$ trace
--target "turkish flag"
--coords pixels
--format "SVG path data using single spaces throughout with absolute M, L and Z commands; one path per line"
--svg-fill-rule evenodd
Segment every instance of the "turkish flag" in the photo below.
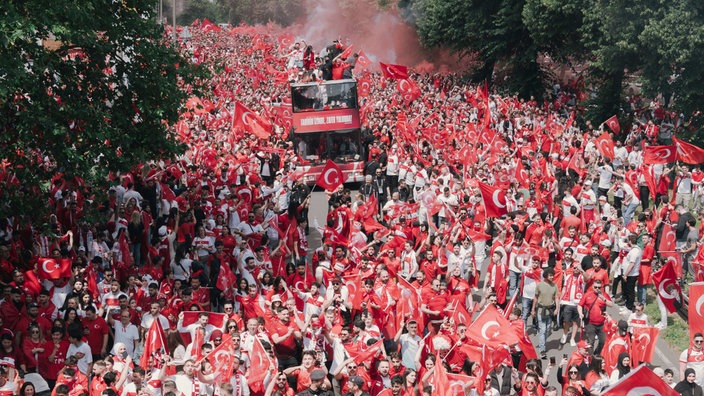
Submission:
M 216 283 L 215 287 L 221 291 L 226 293 L 234 288 L 237 283 L 237 278 L 232 271 L 227 262 L 220 261 L 220 271 Z
M 674 313 L 676 310 L 674 303 L 676 299 L 681 299 L 681 289 L 677 281 L 677 274 L 672 261 L 668 261 L 661 269 L 654 273 L 652 275 L 653 282 L 660 297 L 667 309 L 669 313 Z M 673 286 L 675 288 L 671 291 L 667 291 L 669 286 Z
M 659 246 L 658 247 L 658 252 L 671 252 L 675 251 L 676 245 L 676 233 L 671 224 L 667 223 L 662 223 L 663 227 Z
M 355 363 L 359 365 L 363 362 L 367 362 L 372 361 L 372 358 L 380 351 L 383 344 L 383 339 L 379 339 L 377 342 L 369 346 L 362 350 L 360 349 L 348 349 L 346 346 L 346 350 L 349 356 L 354 359 Z
M 363 50 L 359 50 L 358 56 L 356 64 L 362 67 L 363 68 L 367 68 L 370 66 L 372 62 L 364 52 Z
M 176 198 L 175 194 L 171 188 L 165 183 L 159 182 L 160 187 L 162 192 L 162 197 L 164 200 L 171 201 L 175 200 Z
M 467 310 L 464 303 L 459 301 L 460 300 L 455 300 L 452 310 L 451 318 L 456 325 L 461 324 L 471 323 L 472 316 Z
M 359 97 L 365 97 L 369 96 L 371 89 L 371 83 L 369 78 L 366 74 L 364 76 L 357 79 L 358 93 Z
M 515 174 L 514 176 L 517 182 L 522 186 L 526 188 L 528 188 L 530 184 L 530 178 L 528 172 L 526 171 L 522 161 L 519 160 L 515 169 Z
M 235 108 L 233 112 L 233 117 L 231 130 L 233 134 L 237 135 L 234 131 L 239 130 L 249 132 L 261 139 L 268 139 L 271 134 L 271 125 L 263 120 L 256 114 L 239 102 L 235 102 Z
M 704 260 L 702 260 L 702 255 L 704 255 L 704 245 L 701 245 L 698 250 L 697 257 L 695 257 L 695 261 L 692 262 L 693 269 L 694 275 L 694 282 L 704 282 Z
M 677 160 L 690 164 L 699 164 L 704 163 L 704 149 L 694 145 L 673 137 L 673 141 L 677 148 Z
M 133 257 L 132 257 L 129 245 L 127 241 L 126 232 L 121 232 L 118 240 L 120 253 L 121 253 L 122 263 L 127 267 L 131 267 L 134 263 Z
M 654 356 L 655 348 L 660 329 L 653 327 L 646 327 L 642 328 L 638 327 L 633 327 L 631 357 L 632 366 L 637 366 L 644 362 L 651 363 Z M 690 317 L 690 324 L 691 322 L 691 315 Z
M 574 170 L 581 178 L 586 174 L 587 170 L 584 164 L 583 153 L 582 151 L 578 151 L 573 154 L 568 163 L 567 168 Z
M 379 62 L 384 78 L 399 79 L 408 79 L 408 70 L 407 66 L 400 65 L 386 64 Z
M 449 388 L 446 394 L 450 396 L 463 396 L 470 393 L 470 389 L 475 383 L 475 377 L 459 374 L 447 373 L 447 377 L 449 384 Z
M 699 332 L 704 328 L 704 314 L 702 310 L 702 306 L 704 303 L 704 282 L 698 282 L 694 283 L 691 283 L 689 289 L 689 295 L 688 314 L 690 334 L 690 339 L 693 339 L 694 333 Z
M 618 119 L 616 115 L 614 115 L 605 121 L 605 123 L 613 132 L 617 134 L 620 133 L 620 127 Z
M 667 263 L 671 262 L 673 267 L 675 271 L 675 274 L 678 279 L 682 278 L 683 265 L 682 256 L 680 252 L 673 251 L 665 252 L 658 252 L 661 258 L 665 258 Z
M 192 353 L 194 357 L 195 361 L 199 361 L 203 359 L 202 350 L 201 346 L 205 343 L 204 336 L 204 329 L 200 328 L 195 332 L 194 340 L 193 338 L 192 343 Z M 188 342 L 186 339 L 184 342 Z
M 343 183 L 343 173 L 340 167 L 331 160 L 327 160 L 326 164 L 318 178 L 316 184 L 320 186 L 329 192 L 333 191 Z
M 142 368 L 148 371 L 149 367 L 149 361 L 151 357 L 154 361 L 154 366 L 158 368 L 162 367 L 163 360 L 163 356 L 168 355 L 168 346 L 165 340 L 166 338 L 164 330 L 159 319 L 155 318 L 152 323 L 146 334 L 144 342 L 144 350 L 139 363 Z
M 603 157 L 606 157 L 613 161 L 614 156 L 614 144 L 613 140 L 608 132 L 605 132 L 599 136 L 596 140 L 596 144 L 597 148 Z
M 677 158 L 677 147 L 673 145 L 667 146 L 662 145 L 658 146 L 646 146 L 643 153 L 643 162 L 647 164 L 660 164 L 671 163 L 676 162 Z
M 643 366 L 639 366 L 623 377 L 616 383 L 605 390 L 601 395 L 604 396 L 644 395 L 673 396 L 679 396 L 679 394 L 654 373 L 649 367 Z
M 657 186 L 655 175 L 653 171 L 653 167 L 646 165 L 641 165 L 640 170 L 644 177 L 647 186 L 653 200 L 656 198 Z
M 51 258 L 38 258 L 37 263 L 38 264 L 39 276 L 42 279 L 54 279 L 67 278 L 71 276 L 71 259 L 60 259 L 58 262 Z
M 229 381 L 232 375 L 234 367 L 234 359 L 239 359 L 230 351 L 234 350 L 234 345 L 231 336 L 228 334 L 224 334 L 221 344 L 211 351 L 206 357 L 212 366 L 215 384 L 218 385 Z
M 345 275 L 343 278 L 345 285 L 348 289 L 348 297 L 352 304 L 353 309 L 361 309 L 363 293 L 362 284 L 362 279 L 361 274 L 353 274 L 351 275 Z
M 344 50 L 340 55 L 341 60 L 342 59 L 346 59 L 353 54 L 353 45 L 349 45 L 351 46 L 347 46 Z
M 42 289 L 42 285 L 37 276 L 33 270 L 29 270 L 24 273 L 25 283 L 24 281 L 23 287 L 29 290 L 34 297 L 38 296 Z M 91 278 L 86 275 L 86 279 L 90 282 Z M 95 276 L 92 281 L 95 282 Z
M 280 48 L 284 48 L 287 49 L 294 43 L 295 39 L 294 35 L 290 33 L 286 33 L 288 34 L 282 34 L 277 37 L 280 47 Z
M 498 311 L 496 307 L 492 305 L 488 305 L 468 328 L 466 333 L 468 337 L 481 344 L 496 347 L 504 345 L 511 345 L 519 343 L 521 341 L 512 330 L 509 321 Z
M 507 202 L 505 192 L 498 188 L 478 181 L 478 186 L 481 192 L 486 210 L 487 217 L 495 217 L 497 218 L 507 214 Z
M 624 338 L 619 336 L 618 332 L 614 332 L 608 338 L 605 343 L 605 347 L 602 352 L 602 356 L 604 360 L 606 370 L 609 375 L 617 368 L 618 362 L 618 357 L 622 352 L 626 352 L 630 354 L 630 341 Z
M 263 393 L 264 389 L 263 383 L 269 372 L 270 366 L 277 364 L 269 356 L 263 347 L 258 337 L 254 337 L 254 341 L 249 361 L 250 365 L 248 373 L 248 383 L 251 391 L 257 394 Z
M 433 370 L 433 374 L 430 380 L 433 388 L 431 395 L 434 396 L 442 396 L 449 395 L 451 387 L 448 378 L 447 372 L 443 364 L 441 363 L 436 365 Z
M 397 88 L 407 105 L 417 99 L 421 97 L 421 92 L 416 82 L 410 79 L 399 79 L 397 83 Z

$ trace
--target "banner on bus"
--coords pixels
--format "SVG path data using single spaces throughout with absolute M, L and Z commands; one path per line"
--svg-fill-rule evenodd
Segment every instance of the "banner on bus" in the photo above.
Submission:
M 313 112 L 309 112 L 293 113 L 293 126 L 296 133 L 304 133 L 328 131 L 348 129 L 356 129 L 360 127 L 359 115 L 357 109 L 338 109 L 334 110 L 329 110 Z

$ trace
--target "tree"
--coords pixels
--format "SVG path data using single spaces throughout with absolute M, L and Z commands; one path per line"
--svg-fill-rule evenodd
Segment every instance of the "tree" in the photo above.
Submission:
M 167 159 L 183 150 L 167 128 L 178 119 L 181 105 L 187 97 L 186 91 L 200 74 L 163 36 L 163 27 L 155 22 L 156 0 L 101 1 L 93 0 L 47 2 L 35 0 L 9 0 L 4 2 L 0 22 L 0 28 L 4 33 L 0 38 L 0 113 L 0 158 L 3 162 L 0 190 L 0 215 L 27 213 L 35 214 L 47 204 L 41 195 L 53 176 L 60 173 L 66 180 L 83 181 L 98 191 L 105 186 L 109 172 L 124 172 L 149 159 Z

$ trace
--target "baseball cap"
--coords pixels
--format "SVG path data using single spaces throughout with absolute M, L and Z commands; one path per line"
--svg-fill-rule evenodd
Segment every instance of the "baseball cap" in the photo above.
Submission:
M 353 376 L 349 378 L 349 382 L 356 385 L 356 386 L 361 387 L 364 385 L 364 381 L 361 377 L 357 376 Z
M 310 376 L 311 381 L 319 381 L 324 380 L 326 376 L 324 371 L 319 369 L 315 369 L 317 370 L 313 370 Z M 351 382 L 351 377 L 350 380 Z

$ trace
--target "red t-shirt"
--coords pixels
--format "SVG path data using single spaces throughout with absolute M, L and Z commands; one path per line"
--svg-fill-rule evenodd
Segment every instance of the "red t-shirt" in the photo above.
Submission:
M 44 346 L 44 351 L 43 358 L 46 362 L 45 369 L 42 374 L 47 379 L 52 380 L 56 380 L 59 372 L 65 365 L 66 354 L 70 344 L 68 341 L 62 340 L 59 344 L 58 349 L 54 356 L 54 360 L 49 360 L 50 355 L 54 352 L 54 343 L 51 341 L 46 342 Z
M 91 353 L 95 355 L 100 354 L 103 344 L 103 336 L 109 333 L 109 328 L 106 321 L 102 317 L 96 316 L 95 320 L 91 321 L 86 318 L 83 319 L 84 328 L 89 331 L 84 336 L 91 349 Z
M 290 335 L 285 339 L 281 342 L 275 345 L 275 349 L 277 356 L 286 357 L 295 356 L 296 350 L 296 344 L 294 336 Z M 278 320 L 275 320 L 273 324 L 274 328 L 273 332 L 279 336 L 283 336 L 287 334 L 289 330 L 291 323 L 285 324 Z

